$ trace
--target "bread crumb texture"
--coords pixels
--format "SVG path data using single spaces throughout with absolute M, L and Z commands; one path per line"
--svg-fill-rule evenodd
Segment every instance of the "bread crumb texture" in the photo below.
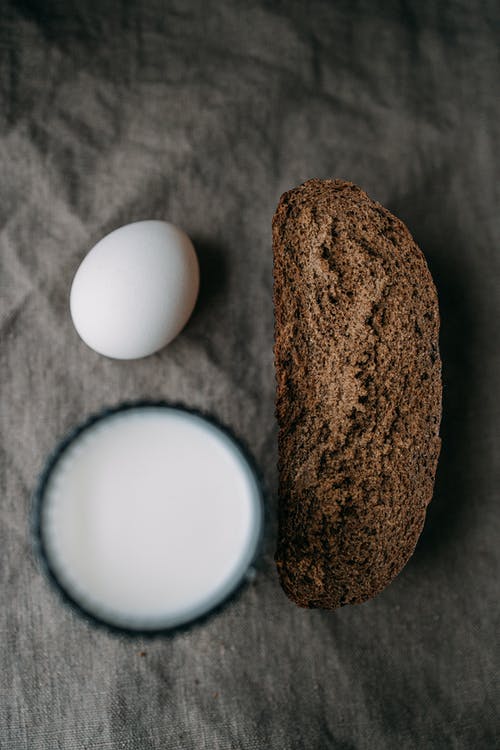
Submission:
M 438 347 L 439 317 L 437 294 L 424 257 L 404 224 L 354 184 L 340 180 L 311 180 L 281 196 L 273 221 L 275 335 L 275 360 L 277 384 L 276 412 L 279 429 L 279 529 L 276 562 L 283 590 L 299 606 L 331 609 L 347 604 L 360 603 L 378 594 L 403 568 L 415 548 L 432 494 L 440 446 L 439 429 L 441 414 L 441 364 Z

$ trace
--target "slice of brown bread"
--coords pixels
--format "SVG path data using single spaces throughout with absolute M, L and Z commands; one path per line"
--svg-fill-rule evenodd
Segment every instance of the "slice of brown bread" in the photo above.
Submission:
M 277 381 L 277 418 L 279 426 L 279 533 L 276 561 L 281 583 L 288 596 L 300 606 L 332 608 L 369 599 L 381 591 L 400 571 L 414 551 L 432 494 L 440 446 L 439 429 L 441 414 L 441 364 L 438 347 L 439 314 L 436 290 L 423 255 L 404 224 L 354 184 L 340 180 L 311 180 L 281 196 L 273 221 L 275 333 L 275 361 Z

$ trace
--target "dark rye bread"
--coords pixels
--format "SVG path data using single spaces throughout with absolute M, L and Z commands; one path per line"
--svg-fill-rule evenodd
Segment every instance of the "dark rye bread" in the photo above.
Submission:
M 440 447 L 439 428 L 441 413 L 441 365 L 438 348 L 439 315 L 436 291 L 423 255 L 404 224 L 354 184 L 338 180 L 311 180 L 281 196 L 273 221 L 275 333 L 275 361 L 277 381 L 277 418 L 279 426 L 279 533 L 276 562 L 282 586 L 289 597 L 300 606 L 331 609 L 346 604 L 363 602 L 377 594 L 399 573 L 412 554 L 421 531 L 432 492 Z

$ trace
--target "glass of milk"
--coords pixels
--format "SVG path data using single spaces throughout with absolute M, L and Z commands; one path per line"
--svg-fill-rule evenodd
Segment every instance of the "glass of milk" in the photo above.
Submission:
M 222 605 L 248 577 L 259 545 L 263 520 L 262 488 L 252 460 L 232 434 L 212 419 L 181 406 L 163 403 L 144 402 L 123 405 L 91 418 L 65 438 L 48 462 L 34 496 L 34 536 L 39 557 L 46 573 L 68 602 L 87 617 L 114 628 L 135 633 L 166 631 L 190 624 Z

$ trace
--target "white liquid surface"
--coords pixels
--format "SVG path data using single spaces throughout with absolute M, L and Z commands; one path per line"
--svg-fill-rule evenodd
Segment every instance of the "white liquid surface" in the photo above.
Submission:
M 262 522 L 261 498 L 258 483 L 240 448 L 224 432 L 200 417 L 174 408 L 138 407 L 109 416 L 83 432 L 64 452 L 52 472 L 45 493 L 42 520 L 42 537 L 49 564 L 63 588 L 86 610 L 109 623 L 133 629 L 152 629 L 173 627 L 205 614 L 227 597 L 244 576 L 254 556 Z

